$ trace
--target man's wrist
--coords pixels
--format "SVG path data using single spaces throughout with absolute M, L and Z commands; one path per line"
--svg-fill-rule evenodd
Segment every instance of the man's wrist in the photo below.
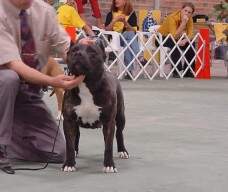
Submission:
M 48 76 L 47 77 L 45 81 L 45 84 L 47 85 L 54 86 L 52 87 L 56 86 L 54 84 L 54 77 Z

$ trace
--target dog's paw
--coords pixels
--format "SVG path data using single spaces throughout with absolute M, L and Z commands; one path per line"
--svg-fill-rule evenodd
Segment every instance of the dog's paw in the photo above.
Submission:
M 61 111 L 58 111 L 58 114 L 56 118 L 57 121 L 63 120 L 63 116 Z
M 130 156 L 129 156 L 128 152 L 124 151 L 117 153 L 119 154 L 119 158 L 124 159 L 129 159 Z
M 75 172 L 76 171 L 76 167 L 74 166 L 63 166 L 62 169 L 63 172 Z
M 113 167 L 104 167 L 103 170 L 104 173 L 117 173 L 117 171 L 118 173 L 117 168 Z

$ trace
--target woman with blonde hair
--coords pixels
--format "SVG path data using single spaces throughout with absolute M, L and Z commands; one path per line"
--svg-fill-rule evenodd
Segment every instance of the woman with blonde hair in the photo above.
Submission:
M 131 51 L 128 47 L 124 53 L 124 63 L 127 68 L 128 66 L 128 71 L 132 74 L 134 68 L 133 63 L 131 63 L 134 58 L 134 54 L 133 56 L 132 52 L 133 51 L 135 55 L 139 52 L 139 45 L 137 39 L 133 40 L 135 41 L 131 42 L 136 33 L 138 27 L 137 22 L 137 18 L 136 13 L 133 9 L 133 7 L 130 1 L 131 0 L 113 0 L 112 3 L 111 7 L 111 11 L 107 14 L 105 24 L 105 29 L 109 31 L 115 31 L 121 33 L 128 45 L 131 41 L 130 48 L 133 50 Z M 121 43 L 122 47 L 126 47 L 126 44 L 122 38 Z M 128 80 L 129 76 L 129 75 L 125 76 Z
M 189 2 L 185 2 L 180 10 L 174 12 L 167 16 L 164 20 L 161 26 L 158 30 L 158 32 L 162 34 L 163 40 L 170 34 L 172 35 L 175 40 L 175 41 L 179 41 L 179 45 L 180 49 L 184 51 L 185 50 L 189 47 L 189 43 L 187 38 L 182 38 L 182 35 L 185 33 L 188 37 L 190 40 L 193 36 L 193 21 L 192 16 L 195 10 L 195 8 L 193 4 Z M 183 67 L 180 59 L 182 52 L 180 52 L 178 48 L 175 48 L 171 55 L 171 59 L 172 61 L 176 66 L 179 72 L 184 71 L 186 70 L 188 66 L 186 62 L 185 62 Z M 195 62 L 196 61 L 192 61 L 195 55 L 194 51 L 193 51 L 192 47 L 190 47 L 184 56 L 189 63 L 191 63 L 191 67 L 194 72 Z M 168 48 L 172 49 L 175 47 L 175 43 L 171 37 L 169 37 L 164 44 L 165 47 L 170 47 Z M 194 77 L 193 73 L 192 72 L 189 67 L 184 76 L 187 77 Z M 174 69 L 173 76 L 177 78 L 180 77 L 176 69 L 175 71 Z M 157 45 L 158 47 L 158 43 L 156 43 Z

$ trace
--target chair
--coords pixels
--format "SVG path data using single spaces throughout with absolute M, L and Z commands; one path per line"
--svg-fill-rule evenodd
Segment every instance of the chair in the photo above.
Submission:
M 226 23 L 213 23 L 215 36 L 216 40 L 217 47 L 218 49 L 220 45 L 222 47 L 220 47 L 221 49 L 220 50 L 222 51 L 222 55 L 221 56 L 224 61 L 224 64 L 226 68 L 227 72 L 227 77 L 228 75 L 228 37 L 226 32 L 228 32 L 228 24 Z
M 214 28 L 214 29 L 216 40 L 217 43 L 222 42 L 220 43 L 227 41 L 228 41 L 227 33 L 226 35 L 224 32 L 226 29 L 228 32 L 228 23 L 215 23 L 213 24 Z
M 111 70 L 117 59 L 118 68 L 117 70 L 118 76 L 118 78 L 121 79 L 123 74 L 121 74 L 124 69 L 124 57 L 123 48 L 120 44 L 120 33 L 113 31 L 106 31 L 95 26 L 92 26 L 92 30 L 97 32 L 98 36 L 104 38 L 108 46 L 106 46 L 105 51 L 107 55 L 106 63 L 105 66 L 108 71 L 112 71 Z M 108 64 L 110 55 L 112 53 L 114 53 L 116 58 L 110 65 Z
M 148 13 L 148 10 L 144 9 L 140 9 L 138 12 L 138 19 L 139 27 L 139 31 L 142 31 L 142 25 L 144 20 Z M 158 24 L 160 24 L 161 18 L 161 11 L 159 10 L 152 10 L 152 15 L 154 20 L 155 19 Z

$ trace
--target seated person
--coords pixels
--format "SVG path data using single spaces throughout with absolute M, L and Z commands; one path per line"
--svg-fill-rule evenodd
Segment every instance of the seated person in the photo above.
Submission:
M 73 0 L 66 0 L 66 2 L 58 8 L 57 13 L 58 20 L 61 25 L 66 29 L 68 28 L 66 27 L 73 27 L 77 28 L 82 29 L 86 32 L 86 34 L 90 36 L 94 36 L 94 32 L 92 30 L 80 17 L 75 8 L 75 1 Z M 73 38 L 72 40 L 74 40 Z
M 105 24 L 105 29 L 109 31 L 115 31 L 121 33 L 125 39 L 127 43 L 130 43 L 130 42 L 134 37 L 137 30 L 137 17 L 135 12 L 133 9 L 132 5 L 129 0 L 113 0 L 113 2 L 111 6 L 111 11 L 107 14 Z M 128 67 L 128 71 L 132 74 L 134 68 L 133 63 L 131 63 L 133 59 L 134 61 L 134 56 L 129 48 L 124 53 L 124 63 L 126 67 Z M 131 42 L 130 47 L 133 51 L 135 55 L 139 52 L 139 45 L 137 40 L 136 39 L 132 42 Z M 126 44 L 122 38 L 121 43 L 121 45 L 125 47 L 126 47 Z M 128 74 L 125 78 L 129 78 Z
M 192 14 L 194 13 L 195 9 L 194 5 L 191 3 L 184 3 L 181 10 L 172 13 L 165 18 L 162 24 L 158 30 L 162 35 L 163 37 L 163 41 L 170 33 L 173 37 L 177 42 L 185 32 L 190 39 L 193 35 L 193 23 Z M 185 61 L 183 68 L 182 69 L 182 64 L 180 58 L 182 53 L 176 48 L 175 49 L 171 55 L 172 62 L 175 64 L 179 72 L 186 69 L 188 66 Z M 194 57 L 196 55 L 195 54 L 192 48 L 189 48 L 185 55 L 186 60 L 190 63 Z M 189 45 L 188 40 L 184 38 L 180 41 L 179 46 L 182 50 L 185 50 Z M 171 49 L 175 46 L 175 42 L 171 39 L 173 38 L 168 38 L 164 44 L 165 47 L 169 47 Z M 185 74 L 185 77 L 193 77 L 192 71 L 189 68 Z M 175 69 L 173 73 L 174 78 L 175 77 L 179 77 L 177 70 Z M 194 72 L 195 65 L 195 61 L 193 61 L 191 65 L 191 67 Z M 158 44 L 156 41 L 156 45 L 158 46 Z

